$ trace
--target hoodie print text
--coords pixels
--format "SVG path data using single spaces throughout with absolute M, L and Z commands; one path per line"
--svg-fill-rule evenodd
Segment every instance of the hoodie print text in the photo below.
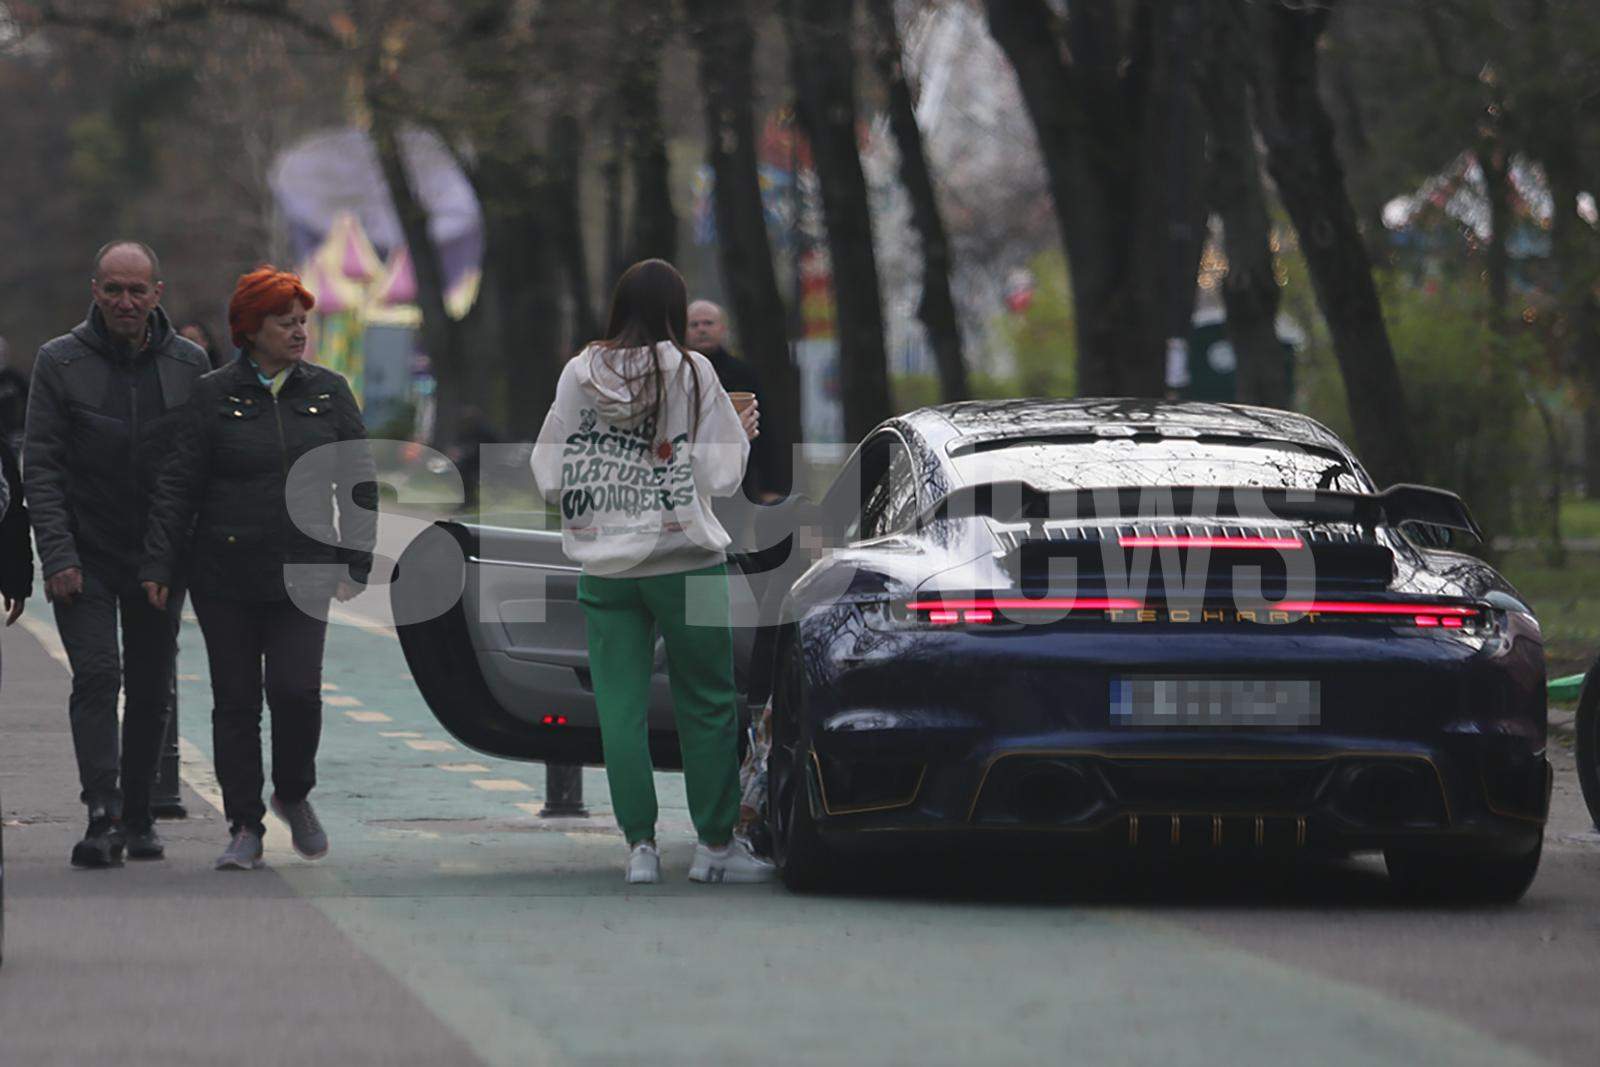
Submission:
M 566 437 L 563 452 L 560 496 L 563 518 L 579 522 L 591 512 L 621 513 L 634 521 L 652 515 L 650 521 L 600 529 L 576 526 L 573 533 L 612 534 L 676 528 L 678 524 L 662 524 L 660 513 L 691 505 L 694 500 L 693 474 L 687 450 L 688 434 L 679 434 L 670 442 L 656 442 L 656 419 L 648 417 L 633 427 L 621 427 L 608 422 L 602 431 L 597 409 L 583 408 L 578 431 Z

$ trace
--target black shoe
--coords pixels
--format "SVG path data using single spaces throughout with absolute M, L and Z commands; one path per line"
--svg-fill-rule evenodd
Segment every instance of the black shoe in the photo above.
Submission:
M 104 868 L 121 865 L 124 845 L 120 822 L 107 814 L 101 809 L 91 810 L 85 837 L 74 846 L 71 857 L 72 866 L 80 868 Z
M 164 860 L 164 845 L 159 836 L 153 823 L 142 827 L 132 827 L 127 830 L 125 837 L 127 858 L 135 860 Z

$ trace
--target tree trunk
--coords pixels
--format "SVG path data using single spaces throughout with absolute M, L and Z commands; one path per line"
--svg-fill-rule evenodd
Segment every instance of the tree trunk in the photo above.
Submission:
M 1143 232 L 1146 246 L 1160 248 L 1163 223 L 1171 218 L 1163 202 L 1141 202 L 1140 157 L 1149 148 L 1141 132 L 1155 96 L 1146 92 L 1150 50 L 1126 64 L 1119 53 L 1115 6 L 1110 0 L 1079 0 L 1071 6 L 1071 20 L 1059 18 L 1045 0 L 985 0 L 991 34 L 1010 60 L 1039 142 L 1070 270 L 1078 349 L 1078 392 L 1083 395 L 1160 396 L 1164 390 L 1163 344 L 1171 307 L 1159 283 L 1175 260 L 1142 257 L 1135 251 L 1137 221 L 1151 210 L 1158 213 Z M 1140 39 L 1148 44 L 1158 20 L 1141 4 Z
M 565 112 L 552 121 L 549 138 L 552 207 L 550 220 L 572 305 L 571 334 L 567 348 L 574 350 L 599 336 L 599 326 L 596 320 L 582 225 L 580 172 L 583 148 L 582 130 L 575 115 Z
M 1366 465 L 1380 481 L 1404 481 L 1415 469 L 1401 379 L 1373 279 L 1371 263 L 1359 229 L 1335 143 L 1333 124 L 1318 94 L 1317 46 L 1331 10 L 1330 6 L 1300 8 L 1276 3 L 1256 14 L 1260 22 L 1256 46 L 1263 53 L 1266 69 L 1258 114 L 1268 150 L 1268 165 L 1281 199 L 1298 232 L 1320 310 L 1326 319 L 1342 374 L 1357 446 Z
M 811 145 L 821 188 L 836 302 L 845 429 L 848 439 L 858 441 L 892 413 L 880 297 L 867 186 L 858 151 L 853 50 L 851 46 L 854 0 L 782 0 L 801 121 Z
M 628 147 L 627 156 L 633 179 L 632 235 L 628 243 L 630 261 L 657 258 L 673 261 L 677 254 L 678 223 L 671 195 L 670 168 L 660 103 L 661 57 L 671 33 L 670 7 L 655 0 L 619 0 L 618 53 L 622 58 L 617 94 Z
M 950 285 L 951 257 L 949 243 L 917 122 L 913 94 L 904 72 L 902 47 L 891 0 L 868 0 L 868 7 L 877 31 L 875 53 L 878 70 L 888 90 L 888 117 L 897 144 L 902 182 L 910 199 L 912 223 L 920 238 L 922 253 L 922 296 L 918 310 L 938 367 L 942 401 L 966 400 L 969 395 L 961 335 Z
M 604 254 L 605 288 L 607 292 L 628 265 L 625 211 L 625 164 L 626 140 L 621 117 L 611 113 L 606 120 L 608 134 L 607 155 L 602 167 L 602 177 L 604 192 Z M 617 109 L 616 101 L 611 101 L 611 108 L 614 113 Z
M 1558 298 L 1567 344 L 1563 368 L 1578 385 L 1584 401 L 1584 497 L 1600 500 L 1600 436 L 1593 431 L 1593 410 L 1600 397 L 1600 306 L 1595 297 L 1595 288 L 1600 282 L 1600 236 L 1577 212 L 1577 198 L 1583 187 L 1582 169 L 1575 146 L 1570 142 L 1547 145 L 1542 153 L 1552 198 L 1552 252 L 1560 278 Z
M 1228 267 L 1222 290 L 1228 336 L 1237 357 L 1237 397 L 1240 402 L 1286 409 L 1292 405 L 1286 353 L 1276 331 L 1280 294 L 1271 247 L 1271 226 L 1252 121 L 1248 50 L 1250 46 L 1239 0 L 1222 0 L 1208 6 L 1207 59 L 1204 64 L 1201 85 L 1210 134 L 1209 198 L 1223 226 L 1223 244 Z
M 561 358 L 561 278 L 549 216 L 555 196 L 543 161 L 518 131 L 504 129 L 494 151 L 480 156 L 470 175 L 484 214 L 485 250 L 479 297 L 466 321 L 480 386 L 479 403 L 514 440 L 533 441 L 554 398 Z
M 698 75 L 704 106 L 709 161 L 714 175 L 714 206 L 721 265 L 743 354 L 756 368 L 770 396 L 761 398 L 763 430 L 784 445 L 799 441 L 800 414 L 798 379 L 790 353 L 785 307 L 774 266 L 761 192 L 754 112 L 754 31 L 743 5 L 727 5 L 714 0 L 686 0 L 692 38 L 698 54 Z
M 446 305 L 446 283 L 439 253 L 430 233 L 428 215 L 415 190 L 401 148 L 397 118 L 383 90 L 369 80 L 366 93 L 375 150 L 407 244 L 417 282 L 418 302 L 422 317 L 421 336 L 436 385 L 433 443 L 437 447 L 455 443 L 461 412 L 469 392 L 460 326 L 449 316 Z

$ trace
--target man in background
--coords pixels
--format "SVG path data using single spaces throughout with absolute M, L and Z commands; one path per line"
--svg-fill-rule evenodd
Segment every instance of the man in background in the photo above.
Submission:
M 727 331 L 726 318 L 722 308 L 709 300 L 700 299 L 688 307 L 687 346 L 710 359 L 725 390 L 751 392 L 768 408 L 758 375 L 753 365 L 734 356 L 726 349 Z M 764 432 L 752 442 L 751 456 L 743 488 L 750 501 L 763 504 L 775 503 L 788 495 L 792 481 L 788 442 L 775 432 Z
M 153 824 L 151 792 L 167 721 L 181 597 L 172 596 L 165 611 L 152 607 L 137 578 L 154 484 L 195 381 L 210 369 L 202 349 L 178 335 L 160 306 L 163 291 L 159 261 L 148 245 L 119 240 L 103 247 L 92 262 L 90 314 L 77 328 L 45 344 L 36 357 L 26 422 L 23 480 L 45 585 L 73 676 L 69 712 L 89 829 L 71 852 L 74 867 L 110 867 L 128 857 L 159 860 L 165 852 Z M 118 690 L 126 697 L 119 739 Z
M 15 455 L 20 455 L 27 405 L 29 382 L 27 376 L 10 364 L 8 343 L 0 336 L 0 436 L 6 440 Z

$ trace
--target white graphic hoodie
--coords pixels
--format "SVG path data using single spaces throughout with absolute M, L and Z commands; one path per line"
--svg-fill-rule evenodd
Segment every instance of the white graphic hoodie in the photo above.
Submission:
M 561 513 L 564 552 L 588 574 L 610 577 L 644 577 L 698 569 L 723 562 L 730 537 L 711 510 L 710 499 L 739 492 L 751 448 L 735 409 L 708 359 L 690 351 L 687 362 L 676 346 L 662 341 L 656 347 L 666 391 L 659 422 L 655 416 L 655 380 L 652 372 L 634 396 L 626 382 L 651 365 L 650 349 L 611 350 L 591 345 L 566 364 L 530 462 L 540 494 Z M 699 412 L 695 420 L 695 376 L 698 380 Z

